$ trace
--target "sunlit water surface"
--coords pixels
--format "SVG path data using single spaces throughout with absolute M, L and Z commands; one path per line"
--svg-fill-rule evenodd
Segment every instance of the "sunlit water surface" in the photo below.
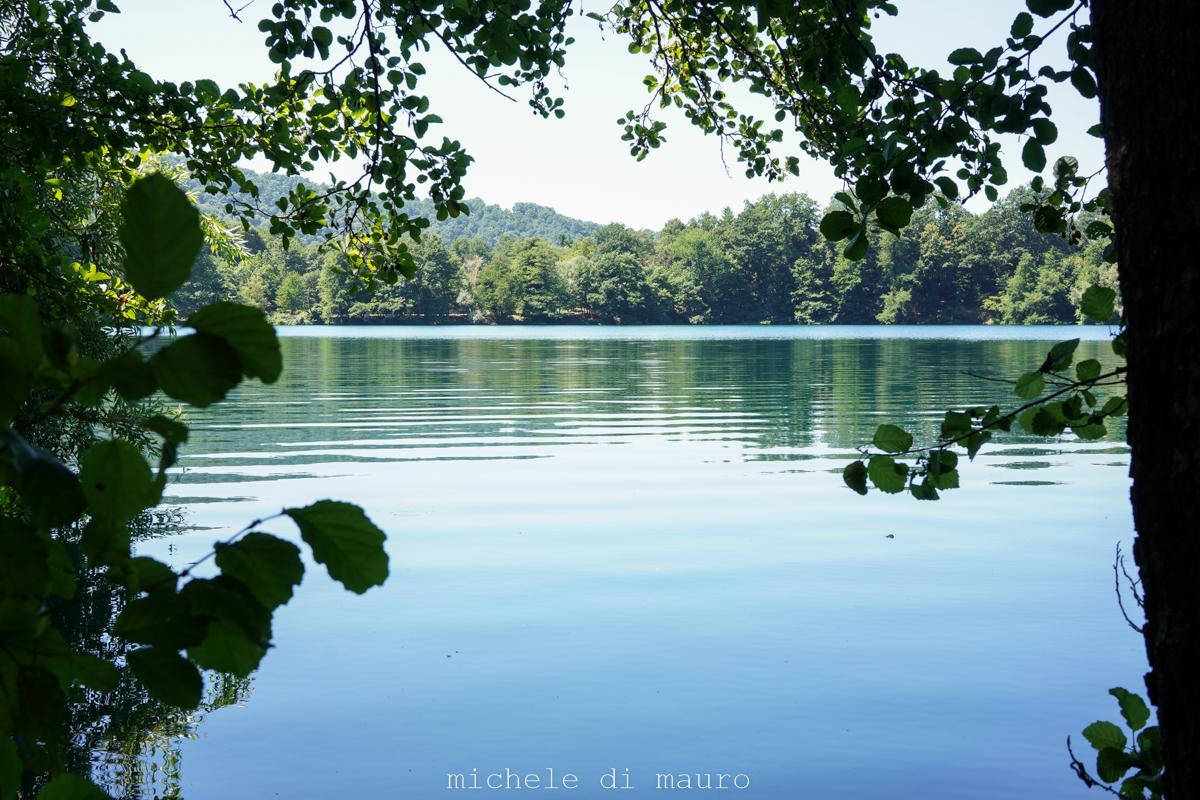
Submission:
M 1049 342 L 1083 334 L 1080 356 L 1112 361 L 1103 330 L 967 328 L 388 328 L 282 328 L 286 370 L 276 386 L 247 385 L 212 410 L 189 412 L 193 435 L 170 490 L 191 528 L 145 550 L 184 565 L 253 518 L 328 496 L 360 503 L 387 533 L 392 569 L 388 584 L 363 596 L 348 595 L 311 564 L 302 590 L 276 617 L 275 642 L 244 704 L 211 714 L 182 747 L 182 788 L 187 798 L 448 798 L 465 796 L 640 797 L 731 795 L 756 798 L 991 798 L 1088 796 L 1067 768 L 1065 738 L 1110 711 L 1109 686 L 1139 687 L 1145 658 L 1114 604 L 1112 563 L 1115 544 L 1130 539 L 1126 448 L 1119 430 L 1098 444 L 1009 437 L 962 470 L 964 487 L 935 504 L 876 494 L 861 499 L 842 486 L 839 469 L 882 420 L 931 436 L 946 406 L 1014 401 L 1005 387 L 964 373 L 1012 376 L 1040 363 Z M 447 790 L 447 773 L 488 774 L 504 770 L 578 775 L 576 790 Z M 656 773 L 745 774 L 748 790 L 656 791 Z M 614 768 L 623 786 L 627 769 L 632 790 L 602 790 L 599 781 Z

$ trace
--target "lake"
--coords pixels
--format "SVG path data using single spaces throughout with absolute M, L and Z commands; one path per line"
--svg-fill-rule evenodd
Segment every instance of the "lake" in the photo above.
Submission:
M 188 412 L 193 434 L 169 491 L 184 516 L 181 534 L 142 545 L 142 551 L 185 565 L 255 517 L 327 497 L 358 502 L 387 533 L 392 572 L 386 585 L 361 596 L 347 594 L 311 565 L 302 588 L 276 617 L 275 648 L 227 706 L 206 715 L 189 738 L 169 744 L 171 766 L 151 778 L 156 792 L 178 785 L 186 798 L 373 798 L 734 796 L 752 798 L 1069 798 L 1091 796 L 1068 769 L 1065 741 L 1094 719 L 1116 717 L 1110 686 L 1141 690 L 1143 644 L 1122 620 L 1113 592 L 1113 549 L 1132 538 L 1124 432 L 1096 443 L 1008 436 L 962 469 L 962 487 L 932 504 L 874 493 L 862 499 L 843 486 L 839 470 L 882 421 L 894 421 L 929 440 L 947 406 L 1016 402 L 1009 388 L 965 373 L 1012 377 L 1039 365 L 1052 342 L 1083 335 L 1078 357 L 1113 362 L 1101 328 L 893 327 L 527 327 L 281 328 L 286 371 L 276 386 L 247 385 L 213 410 Z M 579 788 L 448 789 L 448 775 L 485 778 L 507 768 L 545 783 L 573 773 Z M 657 773 L 711 775 L 713 791 L 656 789 Z M 267 529 L 295 537 L 282 522 Z

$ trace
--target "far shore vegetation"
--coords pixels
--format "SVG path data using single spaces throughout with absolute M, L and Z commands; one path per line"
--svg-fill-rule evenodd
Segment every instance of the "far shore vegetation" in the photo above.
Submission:
M 411 248 L 417 265 L 415 278 L 356 295 L 348 292 L 343 254 L 295 239 L 285 249 L 281 240 L 254 226 L 245 234 L 243 247 L 218 258 L 205 249 L 189 283 L 173 299 L 182 317 L 215 300 L 234 300 L 260 307 L 279 324 L 518 323 L 699 324 L 793 323 L 808 324 L 1071 324 L 1082 322 L 1078 305 L 1084 289 L 1096 283 L 1116 289 L 1116 266 L 1103 261 L 1104 241 L 1073 248 L 1060 235 L 1037 232 L 1023 206 L 1037 199 L 1029 188 L 1022 186 L 979 214 L 953 203 L 944 209 L 932 202 L 917 211 L 901 237 L 874 230 L 866 258 L 852 262 L 818 230 L 827 209 L 805 194 L 767 195 L 738 209 L 685 221 L 671 220 L 658 232 L 584 222 L 534 204 L 518 204 L 510 210 L 471 200 L 470 213 L 435 223 Z M 264 193 L 287 190 L 279 176 L 257 176 L 265 180 Z M 208 212 L 220 214 L 219 203 L 199 195 Z

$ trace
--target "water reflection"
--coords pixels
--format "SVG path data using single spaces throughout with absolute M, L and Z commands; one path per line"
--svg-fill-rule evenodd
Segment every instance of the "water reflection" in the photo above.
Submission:
M 1042 358 L 1045 342 L 876 339 L 665 340 L 286 338 L 286 372 L 279 386 L 248 388 L 214 413 L 193 412 L 194 442 L 176 477 L 179 484 L 224 483 L 293 479 L 327 473 L 298 468 L 345 462 L 353 463 L 550 458 L 562 447 L 611 446 L 649 437 L 665 443 L 709 441 L 727 443 L 742 460 L 763 463 L 818 459 L 815 469 L 825 469 L 868 438 L 880 420 L 899 420 L 927 438 L 935 435 L 943 408 L 955 405 L 1008 403 L 1013 395 L 1002 386 L 966 374 L 984 365 L 994 375 L 1013 376 Z M 1103 342 L 1084 342 L 1079 357 L 1113 361 Z M 1018 433 L 989 457 L 1028 453 Z M 1095 452 L 1095 447 L 1059 442 L 1046 452 Z M 1032 469 L 1052 462 L 1013 461 L 995 466 Z M 1122 440 L 1119 429 L 1109 435 L 1114 444 Z
M 129 800 L 182 797 L 181 742 L 195 737 L 199 724 L 216 709 L 244 704 L 251 692 L 251 680 L 210 673 L 200 707 L 190 713 L 163 703 L 150 696 L 127 667 L 121 667 L 117 684 L 111 691 L 101 692 L 75 685 L 68 699 L 66 725 L 70 733 L 65 761 L 69 772 L 88 774 L 113 797 Z M 123 588 L 107 580 L 102 570 L 89 570 L 78 575 L 76 600 L 56 610 L 54 623 L 74 649 L 121 665 L 130 647 L 109 632 L 128 599 Z M 190 529 L 177 509 L 142 514 L 129 525 L 137 546 L 145 547 L 150 541 L 175 535 Z

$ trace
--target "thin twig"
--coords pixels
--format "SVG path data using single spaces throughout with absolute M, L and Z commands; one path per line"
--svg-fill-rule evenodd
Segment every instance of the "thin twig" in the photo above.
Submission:
M 1119 608 L 1127 624 L 1136 632 L 1144 635 L 1144 627 L 1137 624 L 1130 617 L 1124 605 L 1121 587 L 1121 573 L 1125 572 L 1126 579 L 1130 581 L 1134 597 L 1141 603 L 1136 592 L 1132 587 L 1132 582 L 1124 566 L 1124 558 L 1119 541 L 1116 546 L 1116 553 L 1113 566 L 1114 580 L 1114 586 Z

